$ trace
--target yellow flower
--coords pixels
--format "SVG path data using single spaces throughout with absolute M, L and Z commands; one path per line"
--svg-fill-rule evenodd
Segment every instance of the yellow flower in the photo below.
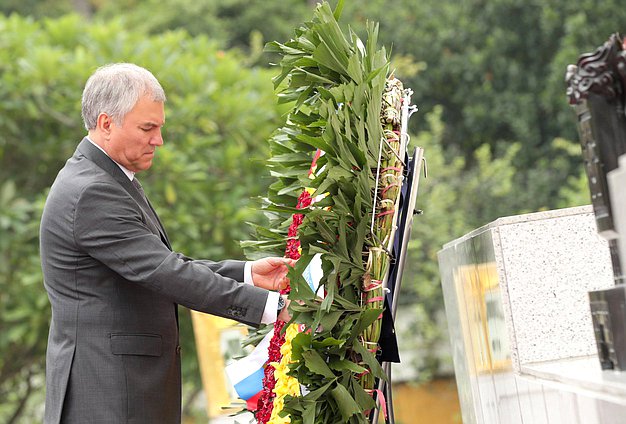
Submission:
M 285 341 L 280 350 L 282 357 L 279 363 L 274 362 L 270 364 L 275 370 L 274 374 L 276 381 L 273 391 L 276 396 L 273 402 L 273 409 L 270 419 L 267 424 L 288 424 L 291 422 L 289 417 L 280 417 L 279 414 L 284 408 L 284 399 L 286 395 L 296 396 L 300 396 L 300 386 L 296 378 L 287 375 L 289 368 L 288 366 L 291 361 L 291 357 L 292 347 L 291 343 L 293 339 L 298 333 L 298 325 L 292 324 L 287 329 L 285 335 Z

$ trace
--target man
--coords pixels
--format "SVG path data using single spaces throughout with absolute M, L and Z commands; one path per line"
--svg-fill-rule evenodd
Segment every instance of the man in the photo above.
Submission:
M 281 258 L 268 258 L 252 262 L 194 260 L 171 250 L 168 236 L 134 175 L 151 167 L 156 148 L 163 144 L 161 129 L 165 122 L 164 111 L 165 93 L 156 78 L 147 70 L 131 64 L 112 64 L 99 69 L 87 80 L 82 99 L 82 116 L 88 133 L 56 178 L 48 196 L 41 221 L 40 248 L 45 285 L 52 307 L 52 318 L 47 351 L 45 423 L 179 423 L 181 408 L 180 354 L 177 305 L 255 325 L 273 322 L 276 318 L 289 319 L 284 299 L 275 291 L 287 285 L 286 273 L 292 262 Z

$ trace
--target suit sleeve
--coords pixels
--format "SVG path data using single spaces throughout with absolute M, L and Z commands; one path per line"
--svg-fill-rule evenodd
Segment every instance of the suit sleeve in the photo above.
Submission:
M 79 248 L 130 282 L 142 285 L 172 299 L 172 301 L 192 309 L 232 319 L 251 325 L 260 324 L 269 291 L 239 282 L 232 278 L 243 279 L 243 262 L 229 261 L 218 263 L 207 261 L 196 261 L 178 253 L 169 250 L 144 222 L 139 206 L 121 186 L 108 183 L 94 183 L 84 188 L 76 204 L 73 229 L 75 242 Z
M 238 282 L 244 282 L 244 273 L 245 261 L 231 260 L 216 262 L 204 259 L 194 259 L 186 256 L 178 252 L 177 255 L 180 259 L 187 261 L 193 261 L 197 264 L 204 265 L 216 273 L 229 278 L 233 279 Z

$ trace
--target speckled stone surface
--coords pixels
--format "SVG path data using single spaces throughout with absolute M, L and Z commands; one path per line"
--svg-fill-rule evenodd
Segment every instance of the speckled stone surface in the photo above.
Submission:
M 439 256 L 456 257 L 456 261 L 447 258 L 448 266 L 440 261 L 440 267 L 452 266 L 456 268 L 457 278 L 449 284 L 442 277 L 442 284 L 464 285 L 471 284 L 477 285 L 493 299 L 498 298 L 506 327 L 500 326 L 499 335 L 489 334 L 485 337 L 491 340 L 497 338 L 506 345 L 513 369 L 518 372 L 521 364 L 592 355 L 596 353 L 595 343 L 589 310 L 588 291 L 609 287 L 614 284 L 607 243 L 598 235 L 591 205 L 501 218 L 445 245 Z M 488 279 L 478 270 L 484 263 L 493 263 L 498 281 L 479 281 Z M 463 309 L 476 310 L 472 303 L 487 302 L 487 299 L 455 299 Z M 493 332 L 492 318 L 489 313 L 485 316 L 487 332 Z M 467 278 L 467 272 L 472 266 L 476 268 L 475 277 Z M 475 343 L 473 349 L 485 350 Z M 479 333 L 469 328 L 474 337 Z
M 621 421 L 626 413 L 626 397 L 606 391 L 612 387 L 603 381 L 588 383 L 589 375 L 602 374 L 597 357 L 589 308 L 588 291 L 611 287 L 614 283 L 607 242 L 598 236 L 591 206 L 586 206 L 501 218 L 445 245 L 438 255 L 457 383 L 463 414 L 463 422 L 470 424 L 542 424 L 613 424 Z M 581 357 L 588 370 L 576 380 L 577 371 L 571 367 L 560 371 L 564 364 L 581 364 Z
M 494 240 L 498 246 L 497 263 L 505 306 L 508 310 L 512 349 L 515 353 L 514 368 L 526 363 L 592 355 L 596 350 L 589 308 L 588 291 L 613 286 L 613 276 L 607 244 L 597 233 L 593 213 L 590 207 L 579 207 L 505 218 L 496 221 L 492 224 Z
M 613 286 L 613 275 L 607 242 L 598 235 L 591 206 L 577 207 L 501 218 L 445 245 L 438 257 L 456 377 L 464 423 L 533 423 L 611 423 L 626 412 L 626 402 L 617 402 L 595 386 L 591 388 L 538 372 L 529 372 L 537 364 L 560 364 L 583 358 L 599 371 L 587 292 Z M 600 415 L 608 406 L 614 409 L 605 418 Z M 558 379 L 560 387 L 553 386 Z M 583 394 L 576 393 L 582 388 Z

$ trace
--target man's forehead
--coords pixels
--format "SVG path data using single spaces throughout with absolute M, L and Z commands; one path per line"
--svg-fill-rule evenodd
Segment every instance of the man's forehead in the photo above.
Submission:
M 164 102 L 154 101 L 143 96 L 135 105 L 130 113 L 135 117 L 135 121 L 141 124 L 150 124 L 158 126 L 163 125 L 165 120 L 164 111 Z

